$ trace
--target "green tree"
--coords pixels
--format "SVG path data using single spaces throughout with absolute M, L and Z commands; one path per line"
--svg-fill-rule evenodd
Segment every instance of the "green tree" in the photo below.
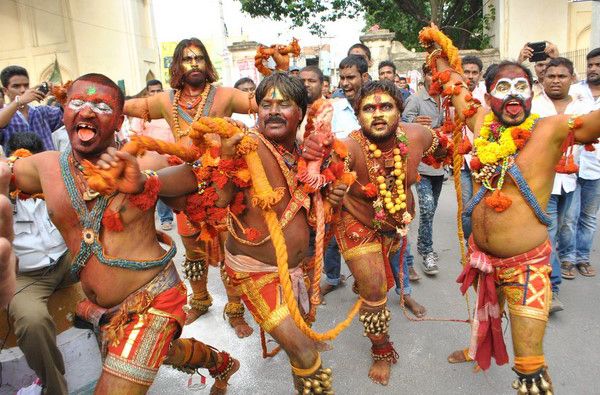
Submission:
M 280 0 L 239 0 L 243 11 L 254 17 L 265 17 L 275 20 L 286 20 L 291 22 L 292 27 L 308 26 L 315 34 L 323 34 L 323 22 L 335 21 L 343 17 L 352 18 L 364 13 L 367 24 L 366 29 L 376 24 L 395 32 L 397 40 L 401 42 L 408 48 L 418 48 L 417 32 L 431 21 L 437 24 L 444 32 L 450 36 L 459 48 L 481 49 L 489 47 L 491 37 L 486 33 L 494 19 L 494 9 L 489 4 L 491 0 Z M 488 12 L 484 13 L 484 7 L 488 7 Z

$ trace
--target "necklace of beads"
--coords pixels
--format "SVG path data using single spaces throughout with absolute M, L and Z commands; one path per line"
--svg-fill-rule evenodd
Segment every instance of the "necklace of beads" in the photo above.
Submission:
M 288 151 L 283 145 L 273 142 L 270 138 L 265 138 L 268 140 L 281 156 L 288 169 L 295 170 L 297 164 L 297 160 L 301 154 L 301 150 L 296 140 L 294 143 L 293 152 Z
M 207 97 L 210 91 L 211 85 L 207 83 L 199 97 L 197 104 L 197 110 L 193 120 L 185 131 L 182 131 L 180 126 L 179 119 L 178 108 L 181 94 L 183 90 L 176 90 L 173 101 L 172 105 L 173 131 L 175 134 L 177 141 L 183 137 L 188 135 L 191 129 L 191 124 L 195 122 L 199 119 L 203 112 Z M 189 106 L 189 101 L 188 104 L 188 109 L 192 109 Z
M 377 198 L 373 201 L 374 215 L 372 222 L 374 229 L 381 229 L 388 214 L 398 223 L 403 225 L 396 230 L 401 234 L 405 234 L 408 224 L 413 218 L 406 210 L 407 206 L 406 181 L 406 171 L 408 151 L 408 140 L 403 130 L 399 128 L 396 137 L 396 146 L 385 152 L 381 151 L 377 145 L 368 141 L 361 132 L 353 132 L 352 137 L 360 143 L 363 148 L 370 181 L 377 187 Z M 392 168 L 389 172 L 385 168 Z

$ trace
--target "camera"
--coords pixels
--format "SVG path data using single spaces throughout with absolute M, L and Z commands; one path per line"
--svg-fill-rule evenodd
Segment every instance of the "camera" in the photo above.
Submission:
M 49 90 L 50 90 L 49 86 L 47 82 L 42 82 L 38 88 L 36 89 L 40 92 L 45 95 L 48 94 Z

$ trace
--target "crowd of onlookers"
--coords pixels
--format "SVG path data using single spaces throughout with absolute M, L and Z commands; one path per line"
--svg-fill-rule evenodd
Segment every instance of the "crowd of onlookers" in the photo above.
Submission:
M 43 199 L 14 199 L 14 248 L 19 260 L 17 293 L 10 305 L 9 311 L 20 346 L 32 367 L 54 369 L 46 377 L 55 379 L 54 388 L 65 388 L 62 360 L 58 363 L 53 321 L 44 305 L 34 302 L 36 297 L 45 298 L 69 282 L 65 243 L 49 218 Z M 554 249 L 552 260 L 552 313 L 565 308 L 557 297 L 562 279 L 573 279 L 579 276 L 593 277 L 596 273 L 590 258 L 600 200 L 600 146 L 596 144 L 596 149 L 577 147 L 576 156 L 579 169 L 577 174 L 557 174 L 547 209 L 552 218 L 549 233 Z M 62 110 L 55 100 L 45 105 L 31 105 L 45 100 L 48 92 L 44 86 L 31 87 L 27 70 L 18 66 L 8 66 L 1 73 L 2 94 L 0 98 L 0 142 L 3 154 L 8 156 L 21 147 L 34 153 L 46 150 L 69 150 L 68 134 L 62 123 Z M 590 51 L 587 56 L 586 77 L 577 82 L 572 61 L 559 56 L 558 48 L 548 42 L 545 51 L 547 58 L 534 63 L 535 81 L 533 88 L 532 112 L 544 117 L 556 114 L 582 114 L 600 108 L 600 47 Z M 339 84 L 333 88 L 330 79 L 316 66 L 292 67 L 289 72 L 304 81 L 310 103 L 322 98 L 332 98 L 334 111 L 331 130 L 341 139 L 360 127 L 354 109 L 354 101 L 363 84 L 372 78 L 368 72 L 372 62 L 370 49 L 361 43 L 351 46 L 346 57 L 339 64 Z M 421 272 L 434 277 L 440 270 L 440 257 L 435 249 L 433 234 L 434 220 L 440 195 L 449 170 L 420 163 L 418 170 L 420 178 L 416 185 L 419 222 L 416 240 L 416 251 L 421 257 Z M 429 94 L 433 74 L 425 64 L 422 68 L 422 80 L 411 88 L 407 77 L 400 75 L 392 61 L 387 60 L 378 64 L 378 79 L 394 82 L 404 102 L 402 120 L 436 128 L 442 125 L 444 118 L 440 96 Z M 407 306 L 416 316 L 423 316 L 426 310 L 411 297 L 411 281 L 419 281 L 420 275 L 414 266 L 413 250 L 408 242 L 402 259 L 397 253 L 391 260 L 397 284 L 396 293 L 402 291 Z M 125 139 L 129 133 L 142 134 L 168 141 L 175 141 L 166 121 L 129 118 L 116 138 Z M 324 260 L 325 282 L 321 290 L 324 296 L 346 282 L 346 278 L 341 274 L 341 256 L 334 237 L 327 247 Z M 464 73 L 473 97 L 486 104 L 485 66 L 477 56 L 465 56 L 462 60 Z M 463 205 L 473 196 L 468 154 L 461 170 Z M 157 212 L 162 230 L 172 230 L 173 211 L 159 201 Z M 249 78 L 243 78 L 235 83 L 234 88 L 249 92 L 255 91 L 256 82 Z M 159 80 L 147 81 L 145 95 L 153 95 L 164 90 Z M 528 62 L 534 51 L 526 44 L 519 55 L 519 62 Z M 235 114 L 234 118 L 252 127 L 255 121 L 253 115 Z M 467 240 L 471 232 L 470 218 L 463 215 L 463 229 Z M 306 119 L 296 135 L 302 141 Z M 472 140 L 474 135 L 466 128 L 463 132 Z

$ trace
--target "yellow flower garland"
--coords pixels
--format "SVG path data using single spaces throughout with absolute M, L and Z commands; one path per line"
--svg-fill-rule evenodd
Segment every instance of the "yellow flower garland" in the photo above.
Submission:
M 498 122 L 493 112 L 491 112 L 486 115 L 478 137 L 474 140 L 474 144 L 478 158 L 482 164 L 494 164 L 516 153 L 517 148 L 512 135 L 512 131 L 517 128 L 527 130 L 531 130 L 535 122 L 540 116 L 536 114 L 530 114 L 524 122 L 519 125 L 510 127 L 503 128 L 500 133 L 500 137 L 497 141 L 489 140 L 492 135 L 491 125 Z

